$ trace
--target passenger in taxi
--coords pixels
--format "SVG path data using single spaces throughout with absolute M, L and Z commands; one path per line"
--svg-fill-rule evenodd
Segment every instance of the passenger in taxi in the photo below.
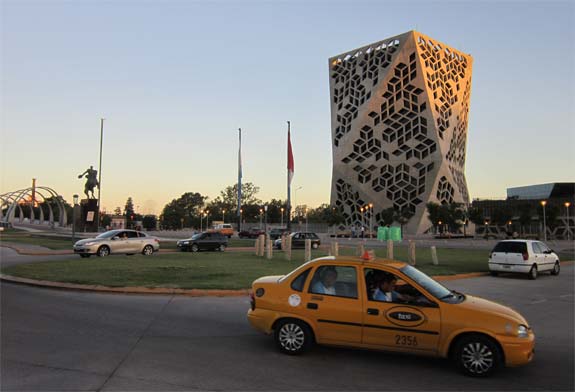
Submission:
M 336 269 L 332 267 L 324 267 L 320 272 L 320 280 L 313 284 L 311 292 L 317 294 L 336 295 L 335 283 L 336 283 L 338 275 Z

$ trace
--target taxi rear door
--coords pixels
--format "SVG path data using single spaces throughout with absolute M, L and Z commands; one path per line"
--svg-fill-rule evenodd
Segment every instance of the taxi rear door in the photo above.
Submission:
M 363 303 L 363 296 L 361 290 L 358 290 L 358 276 L 359 270 L 357 266 L 328 265 L 316 267 L 302 296 L 305 316 L 314 322 L 316 338 L 319 343 L 345 344 L 361 343 Z M 337 280 L 335 284 L 335 294 L 326 294 L 320 293 L 316 285 L 321 279 L 323 268 L 334 268 L 337 272 Z
M 374 300 L 366 292 L 363 319 L 363 336 L 362 343 L 368 345 L 396 351 L 402 351 L 437 352 L 440 335 L 441 318 L 439 306 L 434 302 L 429 301 L 427 305 L 420 304 L 416 305 L 397 302 L 383 302 Z M 365 288 L 369 290 L 367 283 Z M 409 280 L 404 282 L 410 284 Z M 366 276 L 364 271 L 362 276 Z

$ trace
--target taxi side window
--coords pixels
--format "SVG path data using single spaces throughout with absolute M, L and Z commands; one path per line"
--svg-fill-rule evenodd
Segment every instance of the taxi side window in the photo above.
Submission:
M 386 271 L 375 269 L 365 269 L 365 276 L 368 300 L 372 301 L 408 304 L 423 306 L 429 306 L 433 305 L 430 301 L 415 288 L 395 275 Z
M 328 265 L 326 266 L 321 266 L 317 268 L 310 284 L 309 293 L 316 294 L 358 299 L 357 286 L 357 275 L 355 267 L 332 266 Z
M 308 275 L 312 268 L 308 268 L 308 269 L 298 275 L 292 282 L 290 286 L 292 290 L 302 292 L 303 290 L 304 285 Z

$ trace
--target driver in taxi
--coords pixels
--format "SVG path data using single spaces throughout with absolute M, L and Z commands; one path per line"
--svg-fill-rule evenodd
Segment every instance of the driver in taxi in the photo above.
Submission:
M 385 274 L 380 277 L 377 286 L 373 294 L 373 299 L 377 301 L 390 302 L 407 302 L 411 299 L 407 296 L 394 291 L 397 279 L 394 275 L 389 274 Z

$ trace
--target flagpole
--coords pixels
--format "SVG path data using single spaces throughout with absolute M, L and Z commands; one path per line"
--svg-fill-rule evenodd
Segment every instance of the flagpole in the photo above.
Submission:
M 289 162 L 290 156 L 289 158 L 290 150 L 289 152 L 291 140 L 290 142 L 290 121 L 287 121 L 288 127 L 288 155 L 287 153 L 288 158 L 287 177 L 287 231 L 291 233 L 291 186 L 290 175 Z
M 237 206 L 238 228 L 238 234 L 241 230 L 241 191 L 242 185 L 241 187 L 242 174 L 241 151 L 241 128 L 239 128 L 239 140 L 238 163 L 238 195 Z

